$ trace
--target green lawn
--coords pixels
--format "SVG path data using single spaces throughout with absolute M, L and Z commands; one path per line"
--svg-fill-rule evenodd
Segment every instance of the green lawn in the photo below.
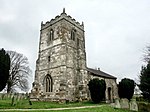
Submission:
M 120 109 L 115 109 L 109 106 L 104 106 L 100 107 L 92 108 L 78 109 L 75 109 L 71 110 L 73 109 L 69 110 L 40 110 L 28 111 L 31 112 L 49 112 L 47 111 L 54 112 L 132 112 L 132 111 Z M 13 111 L 8 111 L 11 112 L 19 112 L 21 111 L 17 111 L 11 110 Z M 26 112 L 29 110 L 26 110 L 22 112 Z M 1 108 L 0 110 L 1 112 Z
M 89 108 L 82 109 L 70 110 L 63 110 L 59 111 L 57 110 L 57 112 L 130 112 L 132 111 L 120 109 L 115 109 L 109 106 L 101 106 L 103 107 Z M 56 111 L 50 111 L 52 112 L 56 112 Z
M 24 100 L 16 101 L 14 106 L 11 105 L 11 99 L 7 99 L 3 100 L 0 100 L 0 109 L 9 109 L 7 108 L 11 109 L 15 108 L 16 110 L 16 108 L 20 109 L 18 108 L 32 109 L 45 108 L 43 109 L 51 108 L 55 108 L 70 107 L 75 107 L 84 106 L 97 105 L 101 105 L 99 104 L 94 104 L 91 102 L 83 102 L 71 103 L 65 104 L 67 103 L 63 103 L 59 104 L 61 103 L 49 102 L 38 101 L 36 102 L 32 102 L 32 105 L 29 105 L 29 101 L 28 100 Z
M 32 112 L 36 112 L 36 111 L 40 112 L 44 112 L 48 111 L 53 112 L 130 112 L 132 111 L 120 109 L 113 109 L 115 108 L 108 106 L 110 105 L 102 104 L 94 104 L 91 102 L 85 102 L 69 103 L 68 104 L 62 103 L 62 104 L 51 102 L 32 102 L 32 106 L 31 104 L 30 106 L 28 100 L 24 100 L 16 101 L 14 106 L 11 106 L 11 99 L 6 99 L 4 100 L 0 100 L 0 111 L 3 111 L 3 109 L 42 109 L 59 108 L 73 107 L 88 106 L 94 106 L 98 105 L 96 106 L 102 105 L 101 107 L 89 108 L 80 109 L 60 110 L 41 110 L 29 111 Z M 19 112 L 17 111 L 11 110 L 13 111 L 8 111 L 11 112 Z M 27 111 L 29 110 L 24 110 Z

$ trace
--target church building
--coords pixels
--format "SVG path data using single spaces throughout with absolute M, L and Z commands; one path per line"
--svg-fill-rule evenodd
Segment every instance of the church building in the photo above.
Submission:
M 99 69 L 95 70 L 97 69 L 88 68 L 86 62 L 85 40 L 84 29 L 84 25 L 82 21 L 82 25 L 69 15 L 66 14 L 65 9 L 63 9 L 63 12 L 59 15 L 49 21 L 45 23 L 41 23 L 40 37 L 39 46 L 38 58 L 36 62 L 36 64 L 35 79 L 33 83 L 33 87 L 30 94 L 30 99 L 36 101 L 66 101 L 89 100 L 90 98 L 90 94 L 88 89 L 88 85 L 87 85 L 90 80 L 94 78 L 104 79 L 106 83 L 106 93 L 105 97 L 106 101 L 110 101 L 109 102 L 118 97 L 117 87 L 116 80 L 117 78 L 104 72 Z

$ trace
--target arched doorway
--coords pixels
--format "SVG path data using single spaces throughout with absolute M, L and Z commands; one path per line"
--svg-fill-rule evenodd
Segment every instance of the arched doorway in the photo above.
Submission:
M 53 85 L 52 81 L 52 77 L 48 74 L 47 74 L 44 79 L 44 84 L 45 92 L 52 92 L 53 88 L 53 86 L 52 83 Z

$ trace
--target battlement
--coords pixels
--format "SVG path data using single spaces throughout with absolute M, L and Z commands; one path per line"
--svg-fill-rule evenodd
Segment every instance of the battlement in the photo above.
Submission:
M 57 15 L 54 19 L 50 19 L 52 20 L 45 22 L 47 23 L 43 23 L 43 20 L 41 23 L 41 29 L 44 29 L 50 26 L 63 19 L 64 19 L 72 24 L 74 24 L 74 25 L 82 30 L 84 29 L 84 25 L 82 21 L 82 24 L 81 24 L 69 15 L 68 16 L 65 12 L 65 9 L 63 9 L 63 12 L 59 15 Z

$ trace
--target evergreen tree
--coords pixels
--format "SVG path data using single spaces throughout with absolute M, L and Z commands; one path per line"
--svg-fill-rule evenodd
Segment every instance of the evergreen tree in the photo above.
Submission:
M 129 101 L 131 99 L 134 93 L 135 83 L 133 80 L 126 78 L 125 78 L 120 81 L 122 82 L 119 82 L 118 89 L 118 93 L 120 98 L 127 98 Z
M 100 80 L 97 78 L 90 80 L 88 85 L 89 87 L 90 92 L 92 101 L 95 103 L 98 103 L 104 99 L 105 97 L 106 84 L 104 80 Z
M 145 100 L 146 98 L 150 103 L 150 60 L 147 65 L 148 66 L 142 66 L 142 68 L 140 78 L 140 82 L 139 87 L 142 92 L 142 94 Z
M 9 55 L 4 51 L 6 50 L 2 49 L 0 51 L 0 91 L 2 91 L 5 87 L 9 77 L 10 64 L 10 60 Z

